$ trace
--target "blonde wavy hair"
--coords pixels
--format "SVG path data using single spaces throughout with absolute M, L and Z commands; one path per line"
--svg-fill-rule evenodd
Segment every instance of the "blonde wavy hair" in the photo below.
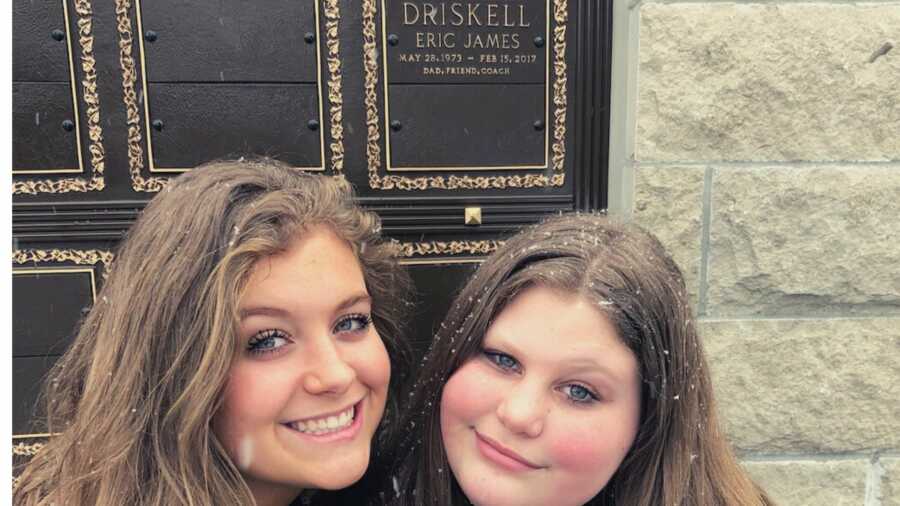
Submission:
M 238 302 L 252 268 L 259 259 L 284 250 L 309 225 L 328 225 L 351 246 L 358 257 L 373 304 L 373 319 L 392 361 L 391 393 L 408 373 L 409 351 L 401 333 L 410 279 L 397 263 L 395 248 L 381 238 L 378 218 L 356 206 L 351 186 L 343 179 L 305 174 L 268 159 L 214 162 L 197 168 L 175 179 L 148 205 L 123 242 L 96 303 L 81 325 L 73 344 L 48 375 L 43 392 L 48 432 L 58 433 L 24 468 L 14 494 L 14 503 L 24 505 L 64 504 L 217 505 L 255 503 L 247 486 L 211 429 L 210 422 L 219 405 L 235 349 Z M 390 395 L 385 419 L 396 417 L 395 395 Z M 383 422 L 378 434 L 384 439 L 390 425 Z

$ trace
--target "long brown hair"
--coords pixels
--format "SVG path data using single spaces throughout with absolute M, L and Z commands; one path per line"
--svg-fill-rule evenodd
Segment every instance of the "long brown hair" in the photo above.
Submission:
M 573 214 L 554 218 L 514 236 L 484 262 L 457 297 L 430 348 L 411 394 L 412 402 L 403 426 L 412 434 L 398 441 L 394 469 L 400 486 L 388 485 L 386 494 L 402 504 L 449 506 L 468 502 L 451 472 L 441 438 L 439 407 L 443 386 L 460 366 L 481 352 L 482 342 L 493 319 L 526 287 L 539 285 L 562 290 L 590 300 L 612 321 L 620 336 L 638 360 L 641 380 L 641 416 L 638 434 L 628 454 L 609 482 L 588 505 L 656 506 L 661 505 L 702 506 L 708 505 L 761 506 L 772 503 L 739 466 L 720 430 L 715 413 L 710 376 L 690 308 L 682 274 L 660 243 L 636 225 L 618 223 L 598 214 Z
M 44 389 L 48 432 L 57 433 L 25 468 L 13 496 L 15 504 L 116 504 L 171 505 L 254 504 L 250 491 L 209 425 L 218 407 L 234 353 L 238 302 L 252 268 L 259 259 L 284 250 L 307 227 L 319 223 L 330 227 L 351 246 L 358 257 L 373 304 L 373 319 L 392 361 L 391 393 L 408 372 L 409 349 L 401 335 L 409 277 L 396 263 L 395 248 L 381 239 L 378 218 L 355 205 L 351 186 L 343 179 L 305 174 L 269 159 L 218 162 L 199 167 L 173 180 L 147 206 L 121 246 L 99 298 L 83 322 L 72 345 L 50 373 Z M 396 413 L 396 395 L 390 395 L 385 420 Z

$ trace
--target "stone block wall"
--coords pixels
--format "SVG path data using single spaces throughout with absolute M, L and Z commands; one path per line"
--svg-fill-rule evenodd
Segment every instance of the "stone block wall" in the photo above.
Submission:
M 618 93 L 614 90 L 612 128 L 627 131 L 613 136 L 610 176 L 629 197 L 619 209 L 658 234 L 682 268 L 694 298 L 725 429 L 747 470 L 782 505 L 900 506 L 900 2 L 804 2 L 726 3 L 717 1 L 633 0 L 617 7 L 615 56 L 626 59 Z M 617 99 L 628 102 L 620 114 L 615 111 Z

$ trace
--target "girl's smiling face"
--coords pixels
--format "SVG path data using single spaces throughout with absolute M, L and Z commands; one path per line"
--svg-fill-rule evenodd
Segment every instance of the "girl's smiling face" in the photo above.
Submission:
M 224 403 L 213 419 L 214 431 L 241 472 L 259 504 L 287 504 L 304 488 L 336 489 L 346 487 L 360 478 L 368 466 L 371 440 L 383 414 L 390 375 L 389 355 L 371 321 L 371 302 L 358 261 L 350 247 L 326 226 L 309 227 L 286 251 L 259 261 L 253 270 L 239 307 L 240 321 L 236 354 L 224 394 Z
M 453 474 L 468 498 L 477 505 L 579 505 L 588 501 L 605 486 L 628 452 L 636 436 L 640 415 L 640 386 L 637 359 L 621 339 L 609 319 L 590 301 L 539 285 L 528 288 L 515 297 L 493 321 L 482 343 L 483 352 L 463 364 L 449 379 L 442 393 L 440 414 L 443 442 Z

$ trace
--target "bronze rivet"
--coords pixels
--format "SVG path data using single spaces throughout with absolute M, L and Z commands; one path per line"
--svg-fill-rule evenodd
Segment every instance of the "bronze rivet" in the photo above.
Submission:
M 464 211 L 464 221 L 465 225 L 470 226 L 479 226 L 482 222 L 482 211 L 480 207 L 466 207 Z

